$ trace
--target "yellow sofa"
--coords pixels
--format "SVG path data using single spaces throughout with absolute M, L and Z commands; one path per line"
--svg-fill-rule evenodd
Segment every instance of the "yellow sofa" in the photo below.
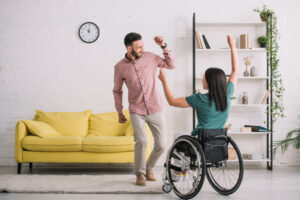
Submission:
M 36 109 L 36 114 L 33 120 L 19 120 L 16 125 L 15 134 L 15 159 L 18 164 L 18 175 L 21 171 L 22 163 L 29 163 L 30 170 L 32 170 L 32 163 L 134 163 L 134 143 L 133 131 L 128 110 L 122 112 L 128 119 L 126 123 L 122 124 L 118 122 L 118 115 L 116 112 L 97 114 L 92 114 L 90 110 L 82 112 L 44 112 Z M 146 153 L 147 160 L 152 150 L 152 133 L 146 124 L 146 128 L 148 135 L 148 143 Z

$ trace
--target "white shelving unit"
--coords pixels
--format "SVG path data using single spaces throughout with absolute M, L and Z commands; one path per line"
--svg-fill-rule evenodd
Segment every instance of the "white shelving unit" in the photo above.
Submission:
M 240 85 L 245 88 L 256 87 L 251 94 L 253 97 L 248 104 L 231 103 L 232 108 L 231 112 L 235 112 L 234 115 L 238 115 L 240 111 L 242 115 L 249 114 L 248 118 L 256 119 L 259 111 L 265 117 L 260 123 L 260 125 L 264 125 L 264 120 L 269 124 L 269 112 L 264 113 L 264 111 L 270 109 L 270 102 L 268 99 L 267 104 L 260 104 L 259 100 L 255 101 L 254 99 L 262 95 L 261 92 L 265 92 L 270 87 L 270 70 L 267 61 L 267 52 L 265 48 L 260 48 L 257 39 L 260 36 L 265 35 L 266 24 L 261 22 L 196 22 L 196 18 L 194 13 L 193 22 L 193 89 L 194 93 L 201 91 L 202 77 L 206 68 L 213 67 L 218 67 L 222 68 L 227 75 L 231 71 L 227 67 L 227 74 L 225 65 L 223 61 L 230 56 L 230 50 L 227 43 L 226 35 L 231 35 L 237 39 L 237 51 L 239 58 L 248 56 L 252 56 L 258 59 L 256 64 L 260 71 L 259 75 L 254 77 L 244 77 L 240 73 L 238 80 L 237 89 L 238 93 Z M 236 129 L 228 132 L 229 136 L 234 137 L 237 143 L 241 142 L 253 137 L 260 141 L 265 140 L 265 152 L 264 159 L 244 159 L 244 162 L 250 163 L 255 162 L 260 162 L 267 163 L 267 168 L 272 170 L 272 159 L 270 147 L 272 131 L 262 132 L 241 132 Z M 197 31 L 205 35 L 211 49 L 196 49 L 196 39 L 195 32 Z M 250 38 L 251 49 L 239 49 L 239 34 L 249 33 Z M 247 117 L 241 117 L 240 121 L 245 120 L 243 125 L 248 124 Z M 192 115 L 194 120 L 193 127 L 194 129 L 196 124 L 195 110 Z M 243 64 L 240 60 L 240 71 L 244 70 Z M 218 64 L 212 65 L 208 64 L 213 60 Z M 253 144 L 253 152 L 258 147 Z M 235 160 L 229 160 L 229 162 L 235 162 Z M 254 117 L 250 114 L 257 114 Z M 250 153 L 246 151 L 240 153 Z

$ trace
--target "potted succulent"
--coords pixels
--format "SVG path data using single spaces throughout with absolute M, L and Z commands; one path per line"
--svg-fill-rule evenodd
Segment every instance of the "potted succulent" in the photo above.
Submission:
M 266 47 L 268 41 L 268 37 L 266 36 L 261 36 L 258 38 L 258 42 L 260 45 L 260 47 Z

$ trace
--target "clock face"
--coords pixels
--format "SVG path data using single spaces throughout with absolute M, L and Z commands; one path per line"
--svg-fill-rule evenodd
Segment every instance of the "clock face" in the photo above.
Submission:
M 98 27 L 95 23 L 91 22 L 87 22 L 83 24 L 82 24 L 79 29 L 79 35 L 80 39 L 84 42 L 89 43 L 95 42 L 98 38 L 100 34 L 100 31 Z

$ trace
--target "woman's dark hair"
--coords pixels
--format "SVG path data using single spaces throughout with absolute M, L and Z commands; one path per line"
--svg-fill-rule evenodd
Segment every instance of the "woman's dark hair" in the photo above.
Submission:
M 213 101 L 215 102 L 216 110 L 223 111 L 225 111 L 227 107 L 227 82 L 225 74 L 223 70 L 218 68 L 208 68 L 205 72 L 205 78 L 207 82 L 208 86 L 208 94 L 210 106 L 211 106 Z
M 137 33 L 132 32 L 130 33 L 129 33 L 125 36 L 124 41 L 124 43 L 126 47 L 132 45 L 133 42 L 139 40 L 143 39 L 142 38 L 142 37 L 141 35 Z

